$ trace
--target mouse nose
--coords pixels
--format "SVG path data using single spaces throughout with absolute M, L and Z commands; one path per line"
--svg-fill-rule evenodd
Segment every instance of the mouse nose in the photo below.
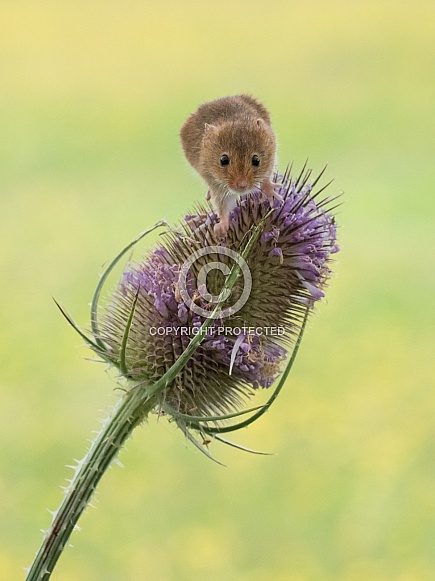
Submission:
M 240 177 L 235 180 L 235 188 L 238 190 L 245 190 L 248 186 L 248 181 L 246 177 Z

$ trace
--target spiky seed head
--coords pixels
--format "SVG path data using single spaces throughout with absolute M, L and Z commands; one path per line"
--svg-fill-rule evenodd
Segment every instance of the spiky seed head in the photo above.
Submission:
M 309 171 L 294 182 L 289 175 L 277 176 L 283 201 L 274 200 L 272 212 L 269 201 L 264 201 L 259 190 L 241 200 L 231 214 L 229 231 L 224 244 L 215 238 L 214 226 L 219 219 L 210 207 L 198 206 L 193 214 L 185 216 L 178 231 L 168 231 L 163 238 L 163 243 L 149 253 L 141 263 L 129 263 L 104 313 L 101 328 L 101 338 L 109 349 L 113 360 L 120 360 L 126 326 L 131 318 L 124 358 L 127 378 L 132 381 L 152 384 L 162 377 L 181 355 L 214 306 L 212 298 L 218 296 L 225 279 L 234 262 L 233 253 L 240 254 L 253 227 L 264 221 L 263 232 L 245 259 L 252 285 L 246 297 L 246 277 L 241 272 L 218 318 L 212 323 L 204 340 L 182 370 L 161 394 L 162 401 L 181 413 L 193 415 L 213 415 L 234 411 L 257 389 L 270 387 L 280 372 L 287 353 L 299 331 L 305 311 L 321 299 L 330 274 L 330 256 L 338 251 L 335 220 L 331 210 L 332 200 L 319 198 L 309 181 Z M 180 285 L 183 280 L 190 301 L 184 300 Z

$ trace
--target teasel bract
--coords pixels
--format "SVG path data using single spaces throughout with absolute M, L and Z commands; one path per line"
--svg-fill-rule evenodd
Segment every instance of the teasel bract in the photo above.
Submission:
M 321 188 L 317 186 L 325 170 L 310 183 L 312 172 L 305 167 L 294 180 L 290 169 L 273 179 L 281 185 L 272 206 L 258 190 L 240 200 L 231 214 L 230 227 L 225 240 L 217 240 L 214 233 L 217 217 L 212 208 L 200 205 L 174 229 L 163 220 L 139 236 L 119 253 L 100 278 L 91 305 L 91 332 L 83 332 L 59 304 L 62 313 L 100 359 L 116 367 L 123 382 L 124 393 L 82 461 L 78 462 L 62 503 L 57 511 L 27 576 L 31 581 L 48 579 L 81 514 L 89 502 L 100 479 L 134 429 L 152 412 L 172 419 L 193 444 L 213 460 L 207 445 L 214 439 L 250 452 L 259 453 L 229 441 L 222 435 L 249 425 L 268 410 L 284 385 L 295 358 L 308 317 L 316 302 L 322 298 L 330 275 L 330 256 L 338 251 L 334 213 L 337 197 L 321 196 L 328 184 Z M 156 228 L 165 228 L 161 242 L 140 261 L 127 264 L 120 281 L 103 306 L 99 305 L 103 288 L 114 267 L 139 240 Z M 246 403 L 260 389 L 273 390 L 265 404 L 246 409 Z

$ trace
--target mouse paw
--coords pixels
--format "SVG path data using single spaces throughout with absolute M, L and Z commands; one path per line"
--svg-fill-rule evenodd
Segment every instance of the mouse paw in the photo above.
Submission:
M 211 193 L 209 189 L 206 195 L 206 200 L 209 201 L 211 200 Z
M 227 235 L 229 226 L 229 223 L 228 223 L 221 221 L 214 225 L 214 233 L 217 239 L 225 239 Z
M 280 200 L 282 200 L 282 196 L 279 193 L 275 192 L 275 188 L 279 188 L 283 185 L 282 184 L 278 184 L 270 181 L 271 180 L 266 180 L 268 181 L 263 182 L 261 189 L 263 193 L 269 200 L 273 200 L 273 198 Z

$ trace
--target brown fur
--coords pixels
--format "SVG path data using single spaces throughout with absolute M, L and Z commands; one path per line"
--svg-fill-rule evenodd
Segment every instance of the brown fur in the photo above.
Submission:
M 271 127 L 269 113 L 263 105 L 249 95 L 238 95 L 218 99 L 204 104 L 184 122 L 180 132 L 182 146 L 187 159 L 209 186 L 209 194 L 222 222 L 216 233 L 223 236 L 228 228 L 229 213 L 234 206 L 237 193 L 247 193 L 259 185 L 268 198 L 275 196 L 270 178 L 275 161 L 276 149 L 276 139 Z M 231 159 L 229 165 L 222 166 L 220 161 L 223 153 Z M 252 165 L 252 158 L 255 154 L 260 158 L 259 167 Z

